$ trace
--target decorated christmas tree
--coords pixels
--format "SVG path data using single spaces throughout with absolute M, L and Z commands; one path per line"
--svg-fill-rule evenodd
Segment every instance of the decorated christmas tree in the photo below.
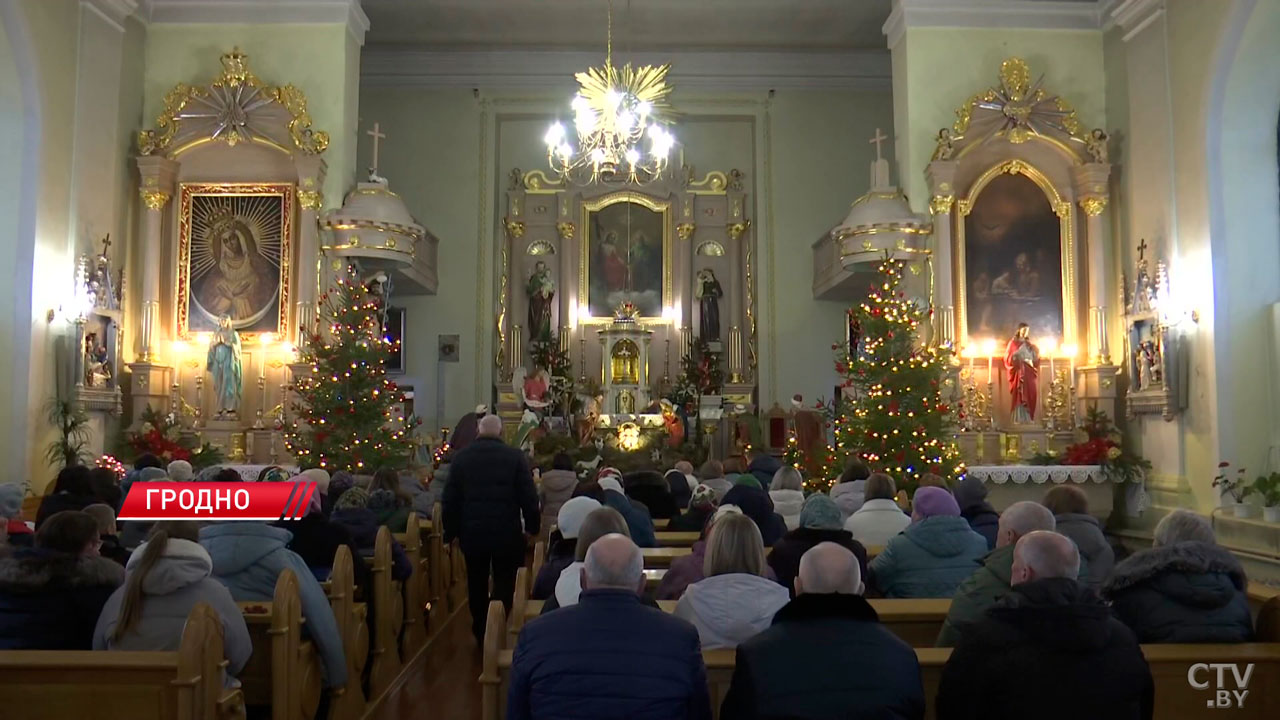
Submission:
M 850 311 L 851 338 L 847 344 L 838 345 L 837 372 L 845 377 L 844 385 L 853 390 L 853 397 L 838 403 L 834 426 L 837 455 L 844 456 L 853 453 L 863 458 L 873 470 L 887 472 L 908 490 L 915 487 L 922 473 L 933 473 L 953 480 L 964 469 L 957 448 L 949 436 L 952 423 L 951 410 L 941 395 L 952 353 L 946 347 L 920 346 L 919 332 L 928 315 L 900 289 L 905 262 L 886 258 L 879 266 L 880 282 L 872 287 L 867 300 Z
M 388 378 L 384 365 L 395 349 L 395 343 L 384 336 L 380 300 L 352 273 L 320 298 L 320 321 L 324 332 L 311 333 L 304 341 L 302 361 L 311 365 L 311 374 L 295 381 L 296 400 L 292 405 L 293 422 L 285 427 L 285 446 L 301 468 L 315 467 L 369 474 L 382 467 L 404 468 L 410 461 L 413 447 L 413 437 L 398 407 L 403 398 L 395 383 Z

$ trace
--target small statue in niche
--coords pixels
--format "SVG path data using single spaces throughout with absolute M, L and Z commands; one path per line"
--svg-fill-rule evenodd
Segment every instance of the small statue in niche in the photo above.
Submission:
M 931 159 L 934 161 L 948 161 L 953 160 L 955 151 L 953 143 L 955 138 L 949 128 L 944 127 L 939 130 L 936 141 L 936 147 Z
M 539 260 L 535 264 L 534 269 L 528 280 L 526 290 L 528 301 L 528 325 L 531 341 L 540 340 L 547 340 L 551 339 L 552 309 L 556 290 L 550 269 L 544 261 Z
M 1107 144 L 1110 136 L 1101 128 L 1095 128 L 1090 133 L 1086 141 L 1086 151 L 1094 163 L 1108 163 L 1108 149 Z
M 111 379 L 112 373 L 107 349 L 104 345 L 99 343 L 97 333 L 89 333 L 84 340 L 85 368 L 85 375 L 84 382 L 87 387 L 105 387 Z
M 233 326 L 230 316 L 224 314 L 218 318 L 218 328 L 212 335 L 208 347 L 206 369 L 212 374 L 216 410 L 214 414 L 217 419 L 235 419 L 238 415 L 242 392 L 242 369 L 240 336 Z
M 719 300 L 723 295 L 723 291 L 711 268 L 704 268 L 697 273 L 698 284 L 695 294 L 699 301 L 700 338 L 708 342 L 718 342 L 721 335 L 719 305 Z

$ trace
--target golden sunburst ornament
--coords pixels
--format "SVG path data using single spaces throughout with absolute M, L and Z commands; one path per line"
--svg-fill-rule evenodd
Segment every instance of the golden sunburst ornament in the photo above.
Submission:
M 611 63 L 611 7 L 610 3 L 607 53 L 604 65 L 574 75 L 581 87 L 571 103 L 576 147 L 564 125 L 557 121 L 549 129 L 545 137 L 549 165 L 563 178 L 581 185 L 600 181 L 642 184 L 657 179 L 665 169 L 675 138 L 667 129 L 672 113 L 668 98 L 673 88 L 665 82 L 670 65 L 633 67 L 630 63 L 618 68 Z

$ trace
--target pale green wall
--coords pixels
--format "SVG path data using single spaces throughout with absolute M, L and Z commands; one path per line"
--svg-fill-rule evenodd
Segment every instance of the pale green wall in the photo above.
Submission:
M 350 80 L 358 75 L 358 48 L 348 34 L 345 24 L 322 25 L 318 24 L 297 25 L 277 24 L 251 25 L 202 24 L 198 25 L 154 25 L 147 32 L 144 113 L 149 128 L 163 108 L 163 97 L 178 82 L 205 84 L 222 72 L 219 57 L 236 46 L 249 57 L 250 67 L 262 82 L 274 85 L 293 84 L 305 92 L 314 129 L 330 132 L 330 146 L 324 155 L 329 173 L 324 186 L 327 207 L 340 205 L 343 194 L 351 188 L 355 176 L 353 143 L 355 136 L 354 113 L 357 91 L 350 87 Z
M 14 50 L 9 43 L 8 32 L 22 32 L 18 27 L 0 27 L 0 156 L 9 159 L 0 175 L 0 267 L 18 268 L 19 243 L 23 241 L 21 223 L 21 189 L 24 181 L 21 164 L 25 128 L 24 105 Z M 0 455 L 11 458 L 20 457 L 19 450 L 27 441 L 22 421 L 26 399 L 14 399 L 18 402 L 6 402 L 0 414 Z M 26 310 L 19 311 L 26 290 L 0 293 L 0 337 L 17 338 L 20 333 L 26 334 L 25 320 Z M 26 384 L 25 358 L 18 358 L 18 352 L 0 352 L 0 378 L 15 391 Z M 30 281 L 19 278 L 15 284 L 29 285 Z M 18 378 L 19 367 L 23 375 Z
M 676 96 L 676 107 L 697 108 L 681 118 L 676 131 L 685 148 L 685 160 L 699 171 L 742 169 L 752 185 L 761 376 L 773 389 L 760 401 L 766 407 L 799 391 L 809 399 L 830 395 L 835 379 L 829 345 L 841 338 L 843 305 L 812 300 L 812 241 L 843 219 L 852 200 L 867 190 L 868 167 L 874 151 L 867 141 L 877 126 L 887 131 L 893 119 L 889 92 L 780 91 L 767 101 L 762 94 L 725 97 L 693 93 Z M 408 299 L 407 381 L 419 389 L 417 410 L 429 420 L 435 414 L 436 336 L 447 332 L 462 335 L 462 362 L 446 366 L 444 424 L 489 398 L 492 371 L 494 296 L 496 292 L 496 218 L 510 168 L 535 169 L 546 165 L 541 139 L 550 117 L 568 94 L 487 94 L 489 118 L 482 131 L 481 102 L 465 91 L 370 87 L 361 93 L 361 127 L 379 121 L 388 134 L 380 170 L 419 220 L 439 236 L 440 294 Z M 363 136 L 359 145 L 361 168 L 368 161 L 369 144 Z M 772 167 L 769 178 L 756 178 L 757 167 Z
M 1073 103 L 1085 128 L 1095 127 L 1104 120 L 1105 87 L 1101 32 L 1091 31 L 1033 30 L 958 28 L 910 28 L 894 52 L 895 65 L 901 58 L 906 64 L 905 80 L 899 83 L 895 66 L 895 102 L 903 105 L 907 112 L 897 114 L 900 121 L 904 116 L 908 124 L 897 126 L 901 170 L 906 179 L 904 187 L 916 212 L 927 211 L 927 188 L 923 173 L 933 151 L 938 130 L 953 125 L 956 109 L 974 94 L 998 84 L 1000 62 L 1013 55 L 1026 60 L 1031 70 L 1033 82 L 1043 74 L 1048 88 Z

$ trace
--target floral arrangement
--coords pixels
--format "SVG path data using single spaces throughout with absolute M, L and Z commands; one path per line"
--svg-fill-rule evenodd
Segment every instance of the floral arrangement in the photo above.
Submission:
M 1219 488 L 1220 496 L 1230 495 L 1234 502 L 1238 504 L 1242 503 L 1245 497 L 1252 493 L 1254 488 L 1246 483 L 1245 475 L 1247 470 L 1243 467 L 1237 468 L 1233 476 L 1229 471 L 1230 463 L 1223 461 L 1218 463 L 1219 473 L 1213 478 L 1212 487 Z
M 1123 446 L 1120 433 L 1107 413 L 1096 408 L 1090 408 L 1080 429 L 1086 433 L 1087 440 L 1067 447 L 1058 464 L 1069 465 L 1100 465 L 1106 474 L 1126 482 L 1141 480 L 1144 474 L 1152 468 L 1150 462 Z
M 147 453 L 153 454 L 167 463 L 177 460 L 187 460 L 196 470 L 223 462 L 224 456 L 220 450 L 207 443 L 202 444 L 195 436 L 183 433 L 175 415 L 171 413 L 164 415 L 149 406 L 142 413 L 142 423 L 138 431 L 125 433 L 125 446 L 136 455 Z
M 694 343 L 690 353 L 681 359 L 682 371 L 675 381 L 675 385 L 669 398 L 673 404 L 691 414 L 697 411 L 700 397 L 704 395 L 717 395 L 721 392 L 724 381 L 723 370 L 720 364 L 720 353 L 712 351 L 706 341 L 699 339 Z

